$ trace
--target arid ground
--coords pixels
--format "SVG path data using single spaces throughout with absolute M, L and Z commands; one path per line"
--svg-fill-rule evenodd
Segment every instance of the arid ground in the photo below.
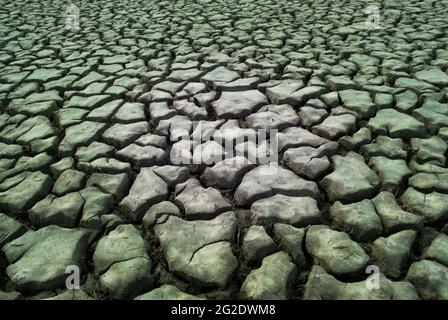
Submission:
M 383 0 L 379 1 L 337 0 L 218 0 L 159 1 L 153 0 L 102 0 L 78 1 L 0 0 L 0 299 L 448 299 L 448 0 Z M 265 132 L 267 139 L 252 139 Z

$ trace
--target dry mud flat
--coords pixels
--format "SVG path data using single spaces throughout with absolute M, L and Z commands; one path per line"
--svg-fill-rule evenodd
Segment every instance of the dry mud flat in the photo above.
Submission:
M 0 299 L 222 299 L 448 299 L 448 144 L 448 1 L 380 1 L 380 29 L 367 29 L 366 1 L 97 1 L 80 3 L 80 30 L 67 29 L 64 1 L 0 1 Z M 279 168 L 245 161 L 244 156 L 225 155 L 226 160 L 197 165 L 179 164 L 171 155 L 173 150 L 193 160 L 198 153 L 205 158 L 225 152 L 220 142 L 264 129 L 277 129 Z M 80 268 L 80 290 L 65 290 L 68 266 Z M 193 149 L 192 136 L 197 121 L 214 136 Z M 380 270 L 379 287 L 366 285 L 379 279 L 365 272 L 373 267 Z

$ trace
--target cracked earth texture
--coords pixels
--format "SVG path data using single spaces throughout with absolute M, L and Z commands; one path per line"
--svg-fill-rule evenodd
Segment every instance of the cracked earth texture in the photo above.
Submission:
M 80 30 L 66 29 L 65 1 L 0 1 L 0 299 L 448 299 L 448 73 L 448 1 L 398 1 L 240 1 L 80 1 Z M 277 129 L 279 168 L 245 161 L 244 155 L 200 165 L 179 165 L 170 155 L 172 150 L 194 158 L 197 152 L 210 156 L 223 150 L 219 139 L 209 140 L 193 151 L 191 139 L 197 120 L 217 138 L 232 139 L 259 129 Z M 380 9 L 380 29 L 366 28 L 366 5 L 377 4 Z M 80 269 L 80 290 L 66 290 L 67 267 Z M 366 272 L 378 268 L 380 276 Z M 379 281 L 379 288 L 367 285 Z

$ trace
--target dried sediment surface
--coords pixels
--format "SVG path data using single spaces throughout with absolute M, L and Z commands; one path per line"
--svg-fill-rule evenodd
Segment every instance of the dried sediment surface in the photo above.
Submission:
M 448 299 L 448 24 L 448 1 L 378 1 L 379 21 L 366 1 L 235 1 L 84 1 L 79 4 L 80 26 L 76 28 L 75 10 L 63 1 L 0 1 L 0 299 Z M 268 149 L 268 142 L 257 145 L 240 138 L 278 129 L 278 149 Z M 260 154 L 276 152 L 278 167 L 251 160 L 243 149 Z M 72 291 L 66 289 L 67 269 L 79 268 L 81 289 Z M 380 289 L 365 285 L 377 280 L 367 271 L 380 270 Z M 224 147 L 227 141 L 237 141 L 230 151 Z

